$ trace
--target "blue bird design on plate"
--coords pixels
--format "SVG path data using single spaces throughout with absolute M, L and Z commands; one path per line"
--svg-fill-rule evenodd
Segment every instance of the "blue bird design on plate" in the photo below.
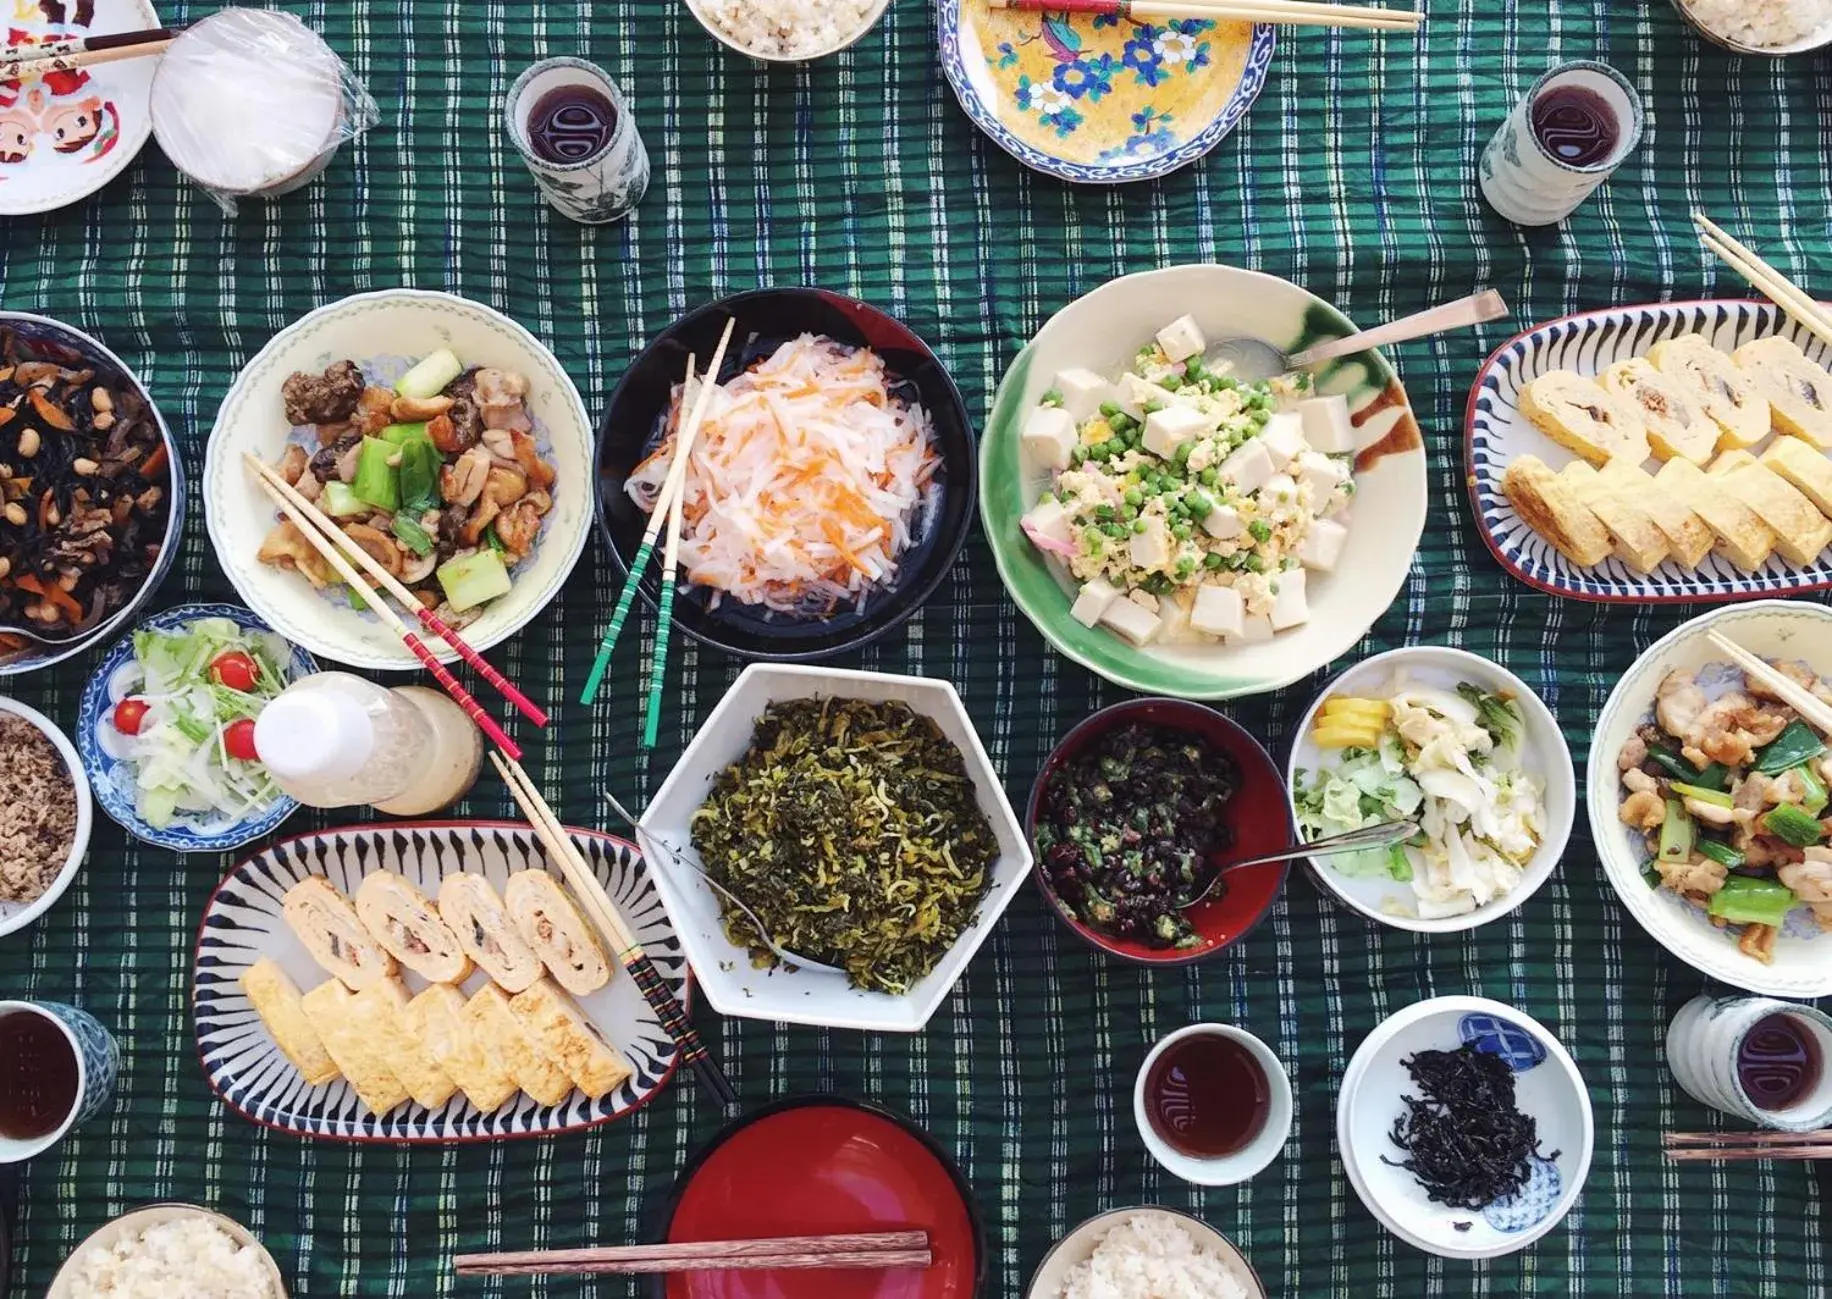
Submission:
M 1050 47 L 1059 61 L 1072 62 L 1079 57 L 1082 47 L 1082 39 L 1080 35 L 1066 18 L 1045 16 L 1043 20 L 1042 34 L 1045 41 Z

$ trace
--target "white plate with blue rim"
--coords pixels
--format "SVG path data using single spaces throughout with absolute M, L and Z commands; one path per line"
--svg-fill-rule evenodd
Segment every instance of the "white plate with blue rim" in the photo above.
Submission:
M 242 815 L 179 811 L 168 826 L 154 826 L 138 812 L 137 766 L 129 759 L 127 740 L 114 725 L 115 706 L 139 690 L 145 677 L 135 655 L 132 633 L 114 644 L 90 678 L 80 701 L 75 736 L 77 750 L 95 800 L 109 816 L 139 840 L 180 853 L 222 852 L 239 847 L 276 830 L 300 805 L 294 798 L 278 792 L 268 801 Z M 204 618 L 226 618 L 247 631 L 269 633 L 272 629 L 251 611 L 232 605 L 192 604 L 163 611 L 140 622 L 135 630 L 175 631 Z M 287 677 L 291 682 L 320 670 L 309 652 L 288 644 Z
M 985 134 L 1019 161 L 1040 172 L 1076 183 L 1111 184 L 1152 179 L 1193 163 L 1211 151 L 1245 116 L 1265 84 L 1277 42 L 1272 25 L 1193 18 L 1162 20 L 993 8 L 986 0 L 936 0 L 937 37 L 944 70 L 965 113 Z
M 1451 996 L 1428 999 L 1395 1013 L 1374 1029 L 1357 1049 L 1342 1080 L 1337 1113 L 1337 1146 L 1349 1179 L 1364 1205 L 1388 1230 L 1421 1250 L 1447 1258 L 1478 1259 L 1497 1257 L 1522 1250 L 1555 1228 L 1577 1200 L 1589 1171 L 1594 1145 L 1594 1117 L 1583 1079 L 1573 1058 L 1543 1025 L 1509 1005 L 1477 997 Z M 1411 1171 L 1398 1165 L 1408 1157 L 1390 1138 L 1395 1122 L 1406 1112 L 1400 1096 L 1419 1092 L 1403 1062 L 1423 1051 L 1454 1051 L 1466 1044 L 1504 1059 L 1513 1073 L 1516 1108 L 1536 1123 L 1538 1142 L 1526 1181 L 1517 1191 L 1478 1210 L 1451 1207 L 1431 1200 Z

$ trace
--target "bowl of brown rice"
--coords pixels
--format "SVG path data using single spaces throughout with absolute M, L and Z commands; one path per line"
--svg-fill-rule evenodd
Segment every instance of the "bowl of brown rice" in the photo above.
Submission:
M 1086 1220 L 1064 1237 L 1042 1260 L 1031 1280 L 1025 1299 L 1245 1299 L 1267 1299 L 1267 1292 L 1244 1255 L 1224 1235 L 1193 1216 L 1167 1208 L 1144 1206 L 1112 1210 Z
M 1813 52 L 1832 44 L 1832 0 L 1671 0 L 1678 12 L 1709 41 L 1738 53 L 1763 57 L 1782 57 Z
M 161 1203 L 134 1210 L 104 1225 L 82 1242 L 59 1269 L 45 1299 L 288 1299 L 284 1279 L 270 1253 L 246 1227 L 223 1215 L 193 1204 Z
M 15 700 L 0 696 L 0 937 L 22 929 L 48 910 L 69 886 L 86 854 L 93 818 L 90 788 L 73 744 L 47 717 Z
M 802 63 L 829 57 L 857 43 L 881 20 L 890 0 L 685 0 L 687 7 L 714 38 L 740 54 L 763 62 Z

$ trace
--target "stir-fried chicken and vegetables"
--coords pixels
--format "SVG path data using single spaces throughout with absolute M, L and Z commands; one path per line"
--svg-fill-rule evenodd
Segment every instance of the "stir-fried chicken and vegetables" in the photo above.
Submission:
M 453 353 L 442 350 L 423 360 L 390 388 L 368 381 L 355 361 L 339 361 L 321 375 L 294 373 L 282 387 L 287 420 L 316 434 L 316 450 L 289 444 L 277 466 L 281 474 L 429 608 L 457 626 L 476 618 L 483 605 L 511 590 L 510 571 L 531 553 L 553 502 L 555 470 L 538 452 L 526 403 L 528 381 L 518 373 L 490 368 L 466 368 Z M 292 522 L 281 520 L 260 546 L 259 561 L 296 571 L 321 590 L 339 582 L 337 574 Z
M 1768 964 L 1781 926 L 1798 905 L 1808 907 L 1822 929 L 1832 930 L 1832 846 L 1828 846 L 1828 782 L 1832 780 L 1832 757 L 1818 734 L 1759 683 L 1733 672 L 1728 690 L 1709 693 L 1691 671 L 1675 670 L 1658 686 L 1653 721 L 1639 728 L 1617 756 L 1622 782 L 1621 822 L 1643 833 L 1650 857 L 1647 875 L 1650 885 L 1667 889 L 1706 911 L 1719 927 L 1742 926 L 1736 945 L 1744 954 Z M 1832 687 L 1800 664 L 1775 663 L 1777 668 L 1819 697 L 1832 703 Z M 1706 671 L 1714 681 L 1720 669 Z

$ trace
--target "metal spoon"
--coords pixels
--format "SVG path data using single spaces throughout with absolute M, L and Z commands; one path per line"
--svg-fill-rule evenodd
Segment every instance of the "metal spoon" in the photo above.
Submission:
M 1204 900 L 1228 873 L 1250 867 L 1288 861 L 1298 857 L 1329 857 L 1353 852 L 1384 848 L 1410 839 L 1419 833 L 1420 827 L 1417 822 L 1404 821 L 1365 827 L 1312 842 L 1297 844 L 1288 850 L 1243 861 L 1229 863 L 1219 868 L 1201 892 L 1186 900 L 1179 900 L 1179 908 L 1188 908 Z
M 1491 321 L 1507 315 L 1508 308 L 1498 291 L 1488 290 L 1289 355 L 1262 339 L 1246 336 L 1222 341 L 1214 350 L 1208 365 L 1244 382 L 1263 380 L 1357 353 Z
M 787 949 L 776 942 L 758 915 L 739 897 L 699 865 L 686 857 L 671 843 L 650 831 L 607 790 L 603 795 L 620 817 L 628 823 L 642 840 L 652 841 L 666 851 L 673 861 L 700 876 L 712 889 L 742 912 L 769 951 L 785 963 L 815 971 L 845 974 L 843 969 L 820 962 Z

